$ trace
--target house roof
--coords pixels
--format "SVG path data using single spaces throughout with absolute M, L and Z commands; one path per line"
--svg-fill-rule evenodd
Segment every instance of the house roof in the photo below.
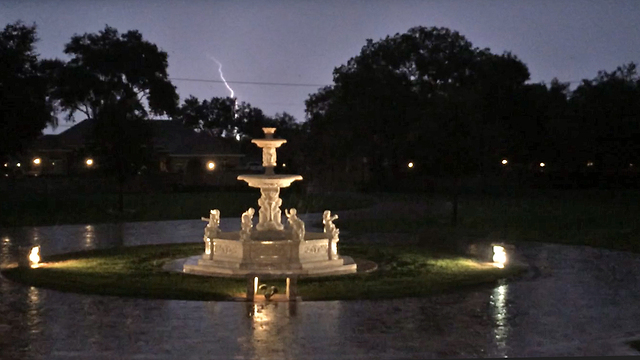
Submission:
M 216 137 L 207 132 L 198 132 L 184 127 L 180 121 L 170 120 L 148 120 L 153 129 L 153 143 L 157 150 L 174 155 L 241 155 L 239 143 L 232 139 Z M 94 125 L 94 120 L 83 120 L 60 134 L 54 135 L 42 135 L 35 143 L 33 148 L 40 150 L 60 150 L 84 147 Z

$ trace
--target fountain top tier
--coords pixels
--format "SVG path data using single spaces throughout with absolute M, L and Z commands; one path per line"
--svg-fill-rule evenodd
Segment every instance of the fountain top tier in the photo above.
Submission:
M 265 174 L 240 175 L 236 179 L 247 182 L 250 187 L 259 188 L 282 188 L 289 187 L 293 181 L 302 180 L 302 175 L 274 174 L 274 168 L 277 164 L 277 156 L 276 149 L 287 141 L 284 139 L 274 139 L 273 136 L 276 128 L 262 128 L 265 134 L 265 138 L 261 139 L 253 139 L 252 143 L 256 144 L 259 148 L 263 149 L 262 155 L 263 155 L 262 163 L 265 170 Z

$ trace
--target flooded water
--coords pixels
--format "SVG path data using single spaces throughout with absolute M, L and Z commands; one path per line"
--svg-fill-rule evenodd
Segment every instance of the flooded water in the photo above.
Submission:
M 0 359 L 262 359 L 408 359 L 439 358 L 640 355 L 624 342 L 640 338 L 640 255 L 589 248 L 532 243 L 517 246 L 515 257 L 531 265 L 531 271 L 521 278 L 467 291 L 430 297 L 375 301 L 341 301 L 256 304 L 239 302 L 208 302 L 134 299 L 74 294 L 18 285 L 0 277 Z M 4 266 L 15 261 L 18 254 L 34 245 L 42 245 L 42 255 L 113 246 L 196 241 L 202 237 L 205 222 L 194 220 L 140 223 L 0 229 L 0 263 Z M 240 219 L 222 219 L 223 230 L 237 227 Z

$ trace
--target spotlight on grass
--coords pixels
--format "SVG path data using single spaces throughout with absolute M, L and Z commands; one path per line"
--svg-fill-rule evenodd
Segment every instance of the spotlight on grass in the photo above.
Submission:
M 31 268 L 36 268 L 39 266 L 40 258 L 40 246 L 36 246 L 31 249 L 29 256 L 29 263 Z
M 506 252 L 504 247 L 499 245 L 494 245 L 492 246 L 493 250 L 493 255 L 492 259 L 493 261 L 495 266 L 500 268 L 504 268 L 505 264 L 506 264 L 507 260 Z

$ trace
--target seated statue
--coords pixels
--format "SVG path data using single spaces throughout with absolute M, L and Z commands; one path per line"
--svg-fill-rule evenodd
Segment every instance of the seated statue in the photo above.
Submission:
M 305 233 L 305 225 L 303 221 L 297 217 L 297 211 L 294 207 L 289 210 L 285 210 L 285 215 L 287 216 L 289 225 L 290 225 L 293 236 L 293 241 L 303 241 Z
M 253 208 L 249 208 L 247 211 L 242 214 L 241 219 L 241 223 L 240 240 L 245 241 L 250 239 L 250 236 L 251 230 L 253 226 L 253 218 L 255 211 Z

